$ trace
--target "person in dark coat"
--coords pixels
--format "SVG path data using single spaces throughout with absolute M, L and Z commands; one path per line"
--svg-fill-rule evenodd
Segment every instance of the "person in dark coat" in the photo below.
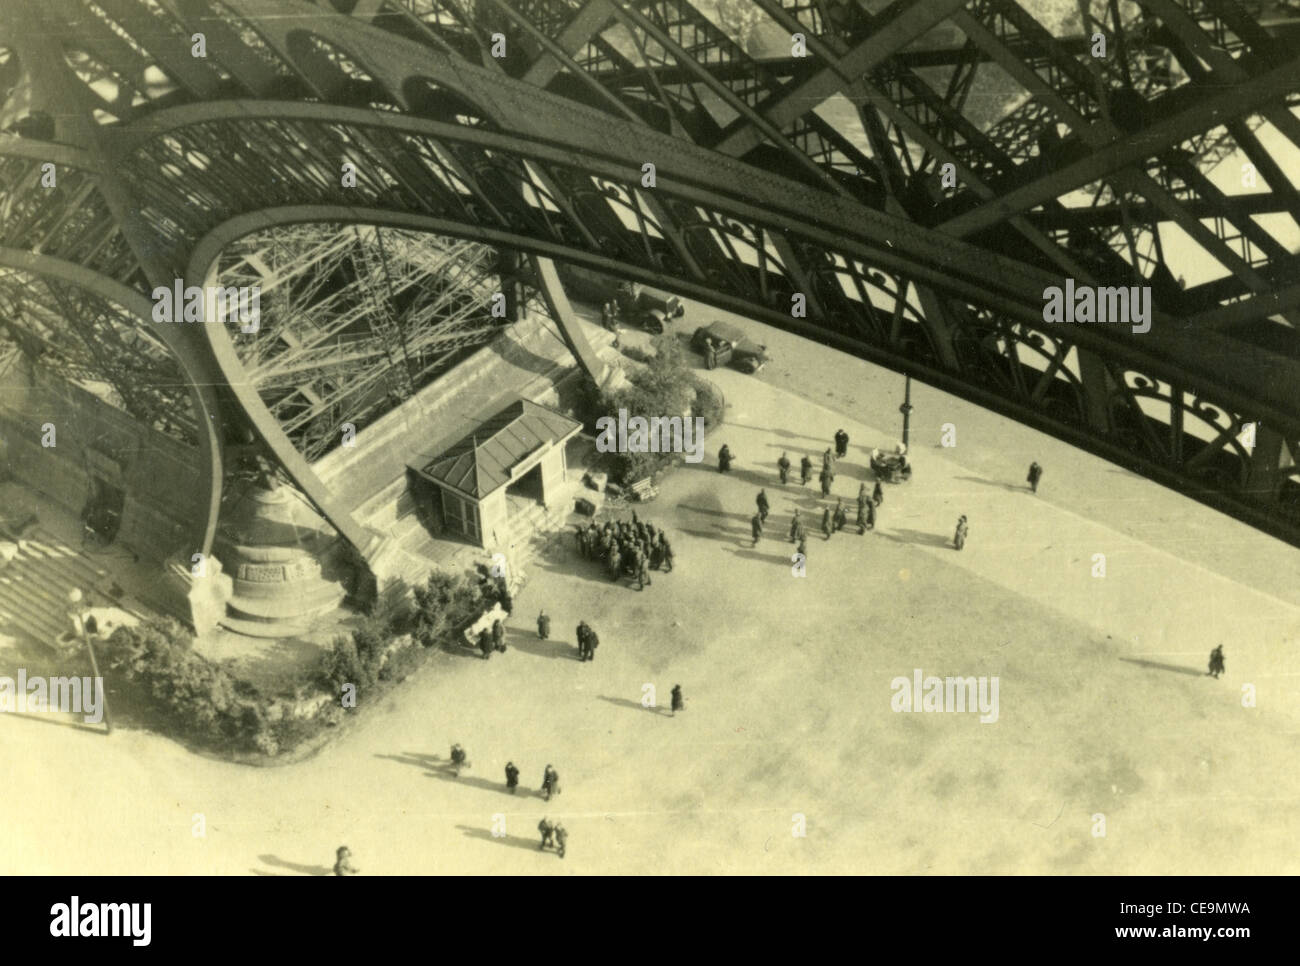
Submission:
M 567 831 L 561 822 L 557 822 L 554 827 L 554 834 L 557 854 L 559 858 L 563 859 L 566 853 L 567 841 Z
M 648 560 L 646 555 L 638 551 L 637 556 L 637 568 L 638 590 L 642 589 L 646 586 L 652 583 L 649 573 L 649 569 Z
M 784 451 L 778 461 L 778 468 L 780 483 L 784 485 L 788 482 L 789 473 L 792 465 L 786 453 Z
M 865 507 L 866 515 L 866 523 L 867 529 L 874 529 L 876 525 L 877 516 L 875 504 L 868 502 Z
M 828 498 L 831 492 L 831 487 L 833 479 L 833 474 L 829 468 L 823 468 L 819 478 L 820 479 L 822 496 Z
M 664 560 L 666 573 L 671 572 L 673 568 L 674 558 L 672 547 L 661 532 L 661 540 L 663 547 Z
M 518 784 L 519 770 L 512 762 L 508 762 L 505 768 L 506 783 L 508 791 L 512 794 L 516 794 Z
M 543 640 L 549 639 L 550 625 L 550 618 L 542 610 L 537 619 L 537 625 L 538 637 Z
M 463 748 L 459 743 L 454 743 L 451 748 L 450 753 L 450 767 L 453 774 L 458 777 L 459 773 L 462 768 L 468 767 L 467 754 Z
M 806 485 L 811 478 L 813 463 L 805 453 L 801 460 L 801 485 Z
M 757 513 L 751 518 L 751 528 L 753 539 L 753 544 L 756 546 L 763 533 L 763 524 L 761 515 Z
M 1222 645 L 1218 645 L 1212 650 L 1209 660 L 1209 667 L 1208 674 L 1216 679 L 1226 670 Z
M 834 437 L 835 447 L 835 453 L 838 458 L 843 458 L 847 453 L 847 448 L 849 441 L 849 435 L 841 428 L 836 433 Z
M 764 524 L 769 513 L 770 505 L 764 490 L 761 488 L 756 498 L 756 505 L 760 516 Z
M 588 627 L 587 632 L 587 647 L 585 660 L 590 661 L 594 661 L 594 653 L 599 643 L 598 636 L 593 628 Z
M 954 541 L 955 548 L 959 551 L 963 549 L 966 539 L 968 531 L 967 517 L 963 514 L 959 519 L 956 530 Z
M 806 534 L 801 533 L 797 549 L 797 553 L 803 562 L 807 562 L 807 555 Z
M 724 443 L 719 452 L 719 468 L 720 472 L 727 472 L 730 470 L 733 456 L 728 446 Z
M 560 790 L 557 771 L 549 764 L 545 768 L 542 789 L 545 800 L 549 801 L 552 796 L 558 794 Z
M 832 516 L 833 530 L 838 531 L 843 528 L 847 520 L 847 514 L 843 507 L 841 499 L 837 499 L 837 503 Z
M 490 630 L 485 628 L 479 633 L 478 645 L 482 658 L 486 660 L 489 659 L 494 648 L 493 638 Z
M 333 868 L 333 872 L 335 876 L 355 875 L 359 873 L 359 869 L 352 865 L 351 861 L 352 855 L 347 846 L 340 846 L 336 852 L 336 861 Z
M 581 621 L 577 627 L 576 632 L 576 638 L 578 645 L 579 655 L 578 659 L 581 661 L 586 661 L 588 635 L 589 629 L 585 621 Z
M 548 818 L 544 817 L 539 822 L 538 829 L 541 834 L 541 843 L 538 850 L 545 850 L 547 846 L 554 844 L 554 834 L 555 826 Z
M 680 710 L 684 710 L 684 700 L 680 684 L 675 684 L 671 692 L 671 711 L 673 715 Z
M 493 623 L 492 632 L 493 649 L 500 652 L 505 652 L 506 648 L 504 642 L 504 627 L 502 621 L 498 619 Z
M 832 514 L 830 508 L 825 508 L 822 521 L 822 527 L 826 540 L 829 540 L 832 533 Z
M 857 497 L 857 503 L 860 516 L 866 504 L 870 503 L 871 498 L 867 491 L 865 481 L 860 484 L 860 488 Z
M 874 487 L 872 497 L 872 501 L 875 506 L 878 507 L 883 503 L 883 490 L 881 482 L 877 480 Z
M 797 542 L 798 535 L 802 529 L 802 525 L 799 514 L 799 510 L 796 508 L 792 517 L 789 532 L 789 538 L 790 542 Z
M 1030 463 L 1027 479 L 1032 493 L 1036 493 L 1038 483 L 1042 474 L 1042 467 L 1035 461 Z

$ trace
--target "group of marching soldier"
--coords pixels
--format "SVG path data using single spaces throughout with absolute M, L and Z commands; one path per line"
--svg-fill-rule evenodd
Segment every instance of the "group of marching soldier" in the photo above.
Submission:
M 580 525 L 577 530 L 578 549 L 586 558 L 603 561 L 611 580 L 616 581 L 626 572 L 636 576 L 639 591 L 651 583 L 650 571 L 663 569 L 665 573 L 672 571 L 674 559 L 673 550 L 664 530 L 637 518 L 633 511 L 631 522 L 608 520 L 601 526 L 594 524 Z

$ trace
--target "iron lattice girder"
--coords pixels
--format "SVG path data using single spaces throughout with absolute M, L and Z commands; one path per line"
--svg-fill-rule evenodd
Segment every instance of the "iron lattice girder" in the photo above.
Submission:
M 336 107 L 251 102 L 221 107 L 228 120 L 217 122 L 214 105 L 171 109 L 153 116 L 157 134 L 176 138 L 196 128 L 221 141 L 255 136 L 260 124 L 305 144 L 330 141 L 332 124 L 364 127 L 385 158 L 417 155 L 428 159 L 460 157 L 462 191 L 452 191 L 447 171 L 431 171 L 422 198 L 395 198 L 383 187 L 391 178 L 375 178 L 375 185 L 344 190 L 323 182 L 292 156 L 265 158 L 260 167 L 266 177 L 300 192 L 300 205 L 334 205 L 338 211 L 369 201 L 371 210 L 397 215 L 422 212 L 431 230 L 474 237 L 494 244 L 582 261 L 600 269 L 691 288 L 708 300 L 716 289 L 733 292 L 742 304 L 753 304 L 754 284 L 740 264 L 716 265 L 717 275 L 671 274 L 647 253 L 641 235 L 608 222 L 587 225 L 603 234 L 595 250 L 580 241 L 585 233 L 557 212 L 545 216 L 520 198 L 500 195 L 470 172 L 494 173 L 503 157 L 524 158 L 570 192 L 560 205 L 563 212 L 591 211 L 579 199 L 584 192 L 597 193 L 591 175 L 635 193 L 642 157 L 650 156 L 648 145 L 660 136 L 641 128 L 628 128 L 611 144 L 608 117 L 592 117 L 586 136 L 601 141 L 582 157 L 584 171 L 572 169 L 576 157 L 571 149 L 475 128 Z M 1025 323 L 1041 323 L 1042 292 L 1059 278 L 870 209 L 853 210 L 846 202 L 793 183 L 749 177 L 744 200 L 732 196 L 744 170 L 703 151 L 698 166 L 688 162 L 697 149 L 680 148 L 666 159 L 658 193 L 681 204 L 661 203 L 679 222 L 656 226 L 659 235 L 704 245 L 697 210 L 720 212 L 710 232 L 731 219 L 745 237 L 755 238 L 759 232 L 779 234 L 811 247 L 801 270 L 809 278 L 834 277 L 835 257 L 913 278 L 957 298 L 989 305 Z M 1275 396 L 1275 416 L 1284 422 L 1300 411 L 1294 392 L 1269 379 L 1266 372 L 1281 373 L 1290 363 L 1234 347 L 1243 372 L 1225 370 L 1205 339 L 1182 338 L 1170 319 L 1158 318 L 1157 329 L 1143 338 L 1147 348 L 1168 353 L 1177 370 L 1210 378 L 1227 392 L 1259 391 L 1261 379 Z M 173 223 L 171 214 L 158 222 L 183 248 L 241 210 L 259 211 L 262 196 L 254 184 L 226 196 L 222 211 L 185 210 L 186 225 Z M 1135 348 L 1136 342 L 1091 329 L 1078 337 L 1111 355 L 1141 357 L 1140 369 L 1161 368 L 1161 360 Z M 232 185 L 237 167 L 228 154 L 187 175 L 188 190 L 207 190 L 207 181 Z M 132 171 L 148 171 L 158 164 L 161 137 L 138 145 Z M 715 245 L 693 248 L 697 260 L 721 257 Z M 760 296 L 788 282 L 773 273 Z M 492 152 L 475 160 L 470 148 Z M 575 124 L 574 141 L 583 139 L 582 126 Z M 617 148 L 622 162 L 605 161 Z M 151 186 L 158 205 L 161 186 Z M 679 177 L 678 166 L 692 174 Z
M 1162 315 L 1143 342 L 1088 328 L 1035 333 L 1044 282 L 1052 277 L 844 200 L 628 125 L 506 79 L 500 71 L 474 69 L 328 15 L 285 23 L 285 5 L 232 0 L 229 6 L 244 23 L 229 34 L 243 39 L 251 22 L 260 33 L 255 56 L 274 77 L 295 79 L 318 96 L 356 103 L 361 91 L 407 114 L 414 110 L 405 84 L 422 73 L 474 104 L 502 133 L 402 119 L 407 131 L 388 125 L 397 114 L 323 105 L 317 117 L 265 102 L 233 118 L 211 103 L 174 128 L 178 110 L 145 106 L 126 123 L 101 129 L 102 138 L 122 160 L 111 174 L 148 202 L 154 243 L 197 259 L 243 218 L 265 223 L 314 217 L 377 221 L 474 237 L 506 247 L 566 257 L 621 274 L 664 283 L 917 374 L 1101 452 L 1202 493 L 1218 492 L 1241 512 L 1291 530 L 1255 484 L 1206 481 L 1204 450 L 1193 468 L 1183 467 L 1184 390 L 1231 409 L 1218 438 L 1245 419 L 1259 418 L 1297 439 L 1291 362 L 1214 335 L 1194 340 Z M 895 295 L 893 320 L 884 320 L 862 293 L 894 275 L 935 287 L 953 310 L 957 363 L 941 366 Z M 1170 414 L 1166 430 L 1140 432 L 1131 445 L 1101 423 L 1078 418 L 1104 409 L 1109 390 L 1132 414 L 1137 397 L 1167 396 Z M 1086 378 L 1085 405 L 1048 417 L 1036 405 L 1072 379 L 1063 373 L 1063 345 L 1081 358 L 1105 358 L 1110 390 Z M 632 228 L 612 217 L 609 187 L 636 198 L 640 163 L 649 158 L 661 167 L 655 215 Z M 339 46 L 367 77 L 364 88 L 329 82 L 332 69 L 349 73 L 345 61 L 295 53 L 294 33 L 305 24 L 325 43 Z M 810 324 L 791 319 L 785 301 L 793 278 L 807 280 L 821 309 Z M 338 160 L 360 157 L 372 179 L 348 198 L 336 188 Z M 1016 366 L 1014 346 L 1033 352 L 1031 337 L 1045 339 L 1047 369 L 1032 377 Z M 182 168 L 180 181 L 164 174 L 145 187 L 143 165 L 162 160 Z M 1145 390 L 1128 383 L 1131 371 L 1152 375 L 1168 385 Z M 546 204 L 501 187 L 524 182 L 548 197 Z M 168 133 L 185 143 L 181 154 L 153 151 Z M 229 71 L 230 54 L 214 45 L 214 59 Z M 1231 349 L 1232 367 L 1214 357 Z M 556 147 L 556 131 L 565 133 L 566 148 Z M 211 347 L 220 358 L 222 332 Z M 857 297 L 845 295 L 844 276 Z

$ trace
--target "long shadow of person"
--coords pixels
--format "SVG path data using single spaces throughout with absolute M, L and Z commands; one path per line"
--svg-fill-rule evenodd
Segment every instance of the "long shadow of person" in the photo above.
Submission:
M 497 836 L 487 829 L 463 825 L 459 825 L 455 827 L 468 837 L 511 847 L 537 852 L 542 851 L 539 847 L 540 843 L 540 834 L 535 838 L 526 838 L 509 834 Z
M 258 860 L 266 865 L 284 869 L 306 875 L 319 876 L 329 876 L 333 871 L 331 867 L 316 865 L 308 865 L 290 862 L 270 854 L 258 855 Z M 264 872 L 260 874 L 277 874 Z

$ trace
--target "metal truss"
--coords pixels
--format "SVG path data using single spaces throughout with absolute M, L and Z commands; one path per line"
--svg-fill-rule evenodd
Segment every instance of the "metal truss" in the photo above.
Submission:
M 310 4 L 293 0 L 23 0 L 0 9 L 0 73 L 10 83 L 0 120 L 13 137 L 0 147 L 0 259 L 34 251 L 142 291 L 169 277 L 259 278 L 277 308 L 252 340 L 211 325 L 187 331 L 187 378 L 225 383 L 227 419 L 247 426 L 342 534 L 364 550 L 368 540 L 309 471 L 347 411 L 395 405 L 457 351 L 473 311 L 447 291 L 479 291 L 494 262 L 483 248 L 567 261 L 676 289 L 916 376 L 1094 451 L 1300 545 L 1300 351 L 1291 314 L 1300 304 L 1300 279 L 1290 239 L 1265 214 L 1300 224 L 1297 186 L 1265 145 L 1278 136 L 1300 144 L 1295 114 L 1300 76 L 1293 22 L 1281 7 L 1220 0 L 1091 0 L 1061 36 L 1013 0 L 898 0 L 890 5 L 823 0 L 752 0 L 764 19 L 743 31 L 715 21 L 716 3 L 698 0 L 364 0 Z M 1157 310 L 1151 332 L 1042 323 L 1043 292 L 1066 277 L 1100 285 L 1150 284 Z M 481 269 L 465 289 L 420 277 L 431 243 L 419 235 L 461 239 L 459 253 Z M 1186 288 L 1168 242 L 1177 228 L 1221 271 Z M 1255 166 L 1266 190 L 1226 188 L 1215 166 L 1238 151 Z M 804 35 L 806 58 L 747 48 L 764 35 Z M 59 154 L 59 195 L 36 190 L 41 164 Z M 990 109 L 986 92 L 1012 82 L 1019 92 Z M 789 317 L 793 293 L 807 296 L 808 319 Z M 203 30 L 208 56 L 190 57 L 188 38 Z M 1100 31 L 1111 54 L 1093 59 L 1089 39 Z M 357 187 L 340 186 L 342 163 L 356 165 Z M 641 185 L 644 162 L 656 163 L 657 185 Z M 305 223 L 369 227 L 311 233 Z M 945 190 L 938 175 L 950 163 L 959 184 Z

